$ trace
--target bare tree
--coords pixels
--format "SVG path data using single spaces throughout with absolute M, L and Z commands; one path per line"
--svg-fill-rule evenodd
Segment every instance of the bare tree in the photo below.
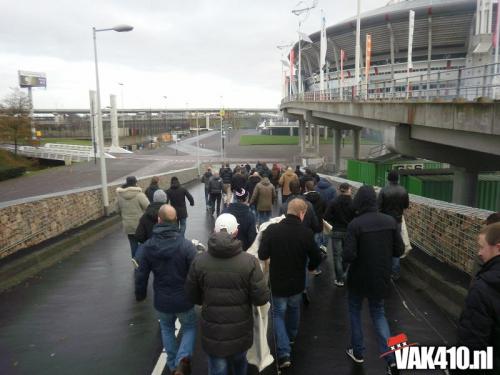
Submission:
M 23 92 L 18 88 L 12 88 L 10 94 L 7 95 L 0 104 L 0 142 L 14 143 L 14 151 L 17 155 L 17 149 L 19 144 L 27 143 L 30 139 L 31 133 L 31 124 L 29 116 L 30 112 L 30 101 L 28 95 Z

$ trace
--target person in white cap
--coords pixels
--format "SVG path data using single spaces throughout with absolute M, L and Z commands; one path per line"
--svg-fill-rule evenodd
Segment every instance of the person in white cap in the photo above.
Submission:
M 238 224 L 236 219 L 232 214 L 224 213 L 219 216 L 215 223 L 215 231 L 208 239 L 208 251 L 198 255 L 191 265 L 185 287 L 188 296 L 194 304 L 202 305 L 201 322 L 202 346 L 208 356 L 209 368 L 209 373 L 221 375 L 231 373 L 235 375 L 242 375 L 247 374 L 247 364 L 246 353 L 253 343 L 253 322 L 252 305 L 261 306 L 267 303 L 270 297 L 270 292 L 258 262 L 257 258 L 243 251 L 241 242 L 236 238 L 238 231 Z

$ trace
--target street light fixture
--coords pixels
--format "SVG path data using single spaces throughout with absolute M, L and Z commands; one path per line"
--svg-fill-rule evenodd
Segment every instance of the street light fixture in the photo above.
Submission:
M 99 81 L 98 64 L 96 40 L 96 33 L 99 32 L 106 31 L 127 32 L 133 30 L 133 27 L 128 25 L 118 25 L 111 28 L 97 29 L 92 26 L 93 36 L 94 52 L 95 62 L 96 84 L 97 117 L 98 143 L 100 158 L 101 184 L 103 205 L 104 207 L 104 213 L 107 217 L 109 213 L 109 201 L 107 187 L 107 175 L 104 150 L 104 141 L 102 120 L 102 116 L 100 96 L 100 88 Z

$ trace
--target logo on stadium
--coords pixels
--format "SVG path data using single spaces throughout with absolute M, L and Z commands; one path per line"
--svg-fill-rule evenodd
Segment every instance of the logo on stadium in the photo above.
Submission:
M 435 346 L 418 346 L 418 343 L 410 343 L 406 334 L 402 333 L 388 338 L 387 343 L 389 350 L 381 355 L 381 358 L 389 355 L 394 354 L 397 368 L 401 370 L 432 370 L 436 369 L 447 370 L 467 370 L 476 370 L 481 369 L 486 370 L 493 369 L 493 347 L 488 347 L 484 350 L 471 350 L 464 346 L 457 347 Z

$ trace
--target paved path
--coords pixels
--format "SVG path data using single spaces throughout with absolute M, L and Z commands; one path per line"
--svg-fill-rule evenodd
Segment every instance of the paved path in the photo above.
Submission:
M 159 327 L 153 307 L 152 290 L 145 302 L 136 303 L 133 291 L 133 275 L 128 242 L 124 234 L 118 228 L 114 232 L 21 285 L 0 295 L 0 375 L 36 374 L 41 375 L 68 374 L 76 375 L 101 374 L 148 375 L 152 373 L 161 351 Z M 376 341 L 366 307 L 363 315 L 367 353 L 364 366 L 353 365 L 344 353 L 349 340 L 346 294 L 346 288 L 334 288 L 331 252 L 329 258 L 322 266 L 323 274 L 310 280 L 311 305 L 303 311 L 300 331 L 292 355 L 293 367 L 282 374 L 304 375 L 309 374 L 363 374 L 384 375 L 384 364 L 378 357 Z M 411 341 L 427 344 L 440 345 L 445 340 L 452 343 L 455 328 L 434 305 L 423 298 L 420 293 L 401 281 L 386 302 L 386 310 L 393 333 L 405 332 Z M 186 236 L 205 242 L 215 220 L 206 215 L 201 183 L 190 188 L 197 205 L 188 208 L 189 215 Z M 206 357 L 202 351 L 198 337 L 193 363 L 193 375 L 207 374 Z M 277 374 L 272 365 L 263 374 Z

